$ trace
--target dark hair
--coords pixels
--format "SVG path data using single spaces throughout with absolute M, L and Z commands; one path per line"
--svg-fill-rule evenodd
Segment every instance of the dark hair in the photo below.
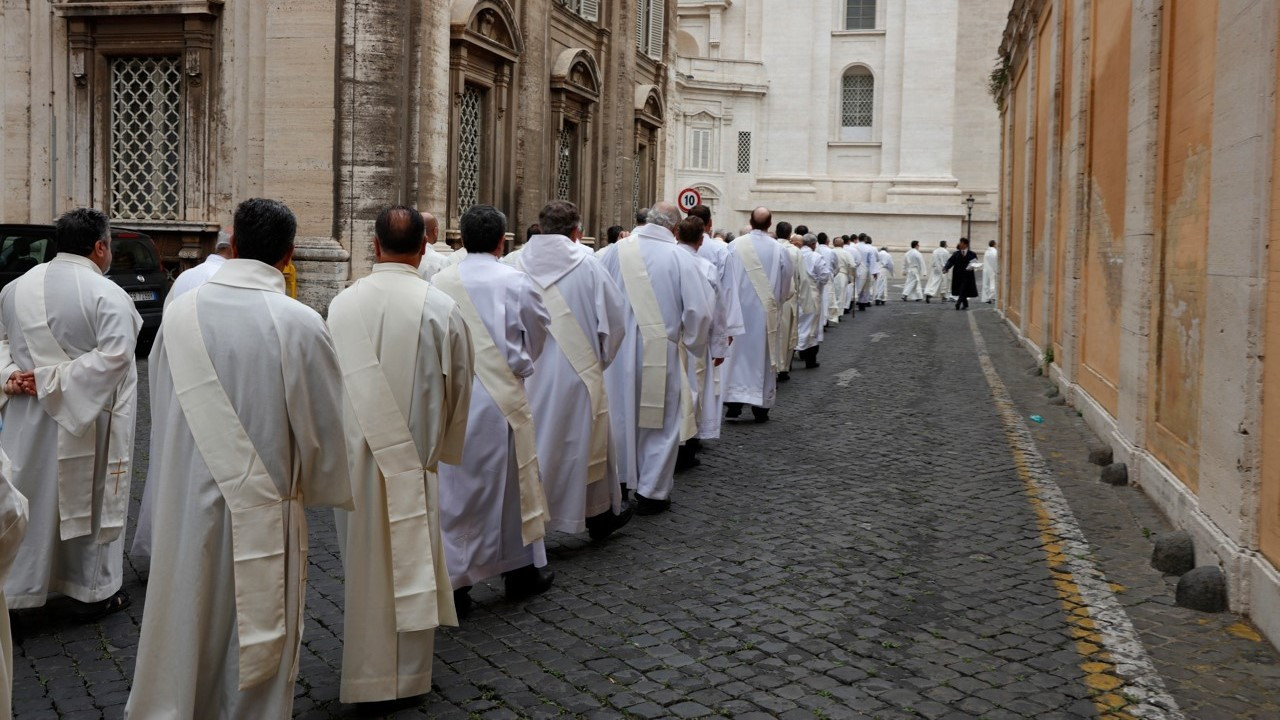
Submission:
M 777 237 L 782 240 L 789 240 L 792 233 L 792 224 L 782 221 L 777 224 L 776 231 Z
M 709 208 L 706 205 L 698 204 L 688 211 L 688 215 L 691 217 L 696 217 L 703 221 L 705 230 L 705 226 L 711 223 L 711 213 Z
M 468 209 L 463 215 L 460 221 L 460 230 L 464 247 L 470 253 L 492 253 L 502 243 L 506 230 L 506 216 L 491 205 L 475 205 Z
M 103 240 L 109 241 L 110 230 L 108 219 L 103 212 L 90 208 L 78 208 L 62 214 L 55 223 L 55 245 L 58 251 L 81 256 L 89 256 L 93 251 L 97 242 Z
M 849 235 L 842 235 L 841 237 L 841 241 L 845 243 L 849 242 Z
M 961 245 L 968 247 L 970 243 L 969 242 L 968 238 L 964 237 L 960 237 L 957 243 L 957 248 Z
M 562 200 L 552 200 L 546 204 L 539 214 L 539 226 L 545 234 L 568 236 L 578 227 L 581 220 L 581 216 L 577 206 L 570 202 Z
M 828 244 L 829 238 L 826 233 L 819 233 L 817 237 L 817 242 L 822 245 Z
M 762 207 L 752 210 L 749 223 L 751 228 L 755 230 L 767 231 L 772 225 L 772 215 L 770 211 Z
M 286 257 L 293 248 L 297 225 L 295 216 L 285 204 L 275 200 L 254 198 L 241 202 L 235 213 L 233 224 L 233 236 L 237 258 L 255 260 L 274 266 Z
M 997 242 L 995 240 L 991 240 L 990 242 L 989 240 L 989 247 L 995 247 L 997 246 Z
M 913 240 L 910 245 L 911 248 L 917 248 L 919 245 L 919 241 Z
M 525 240 L 527 243 L 533 236 L 542 234 L 541 225 L 537 223 L 531 225 L 526 229 Z
M 794 232 L 802 236 L 809 234 L 809 228 L 805 225 L 796 226 Z
M 413 255 L 419 251 L 425 238 L 425 224 L 420 213 L 413 208 L 402 205 L 395 205 L 382 210 L 375 221 L 375 234 L 384 253 L 396 255 Z
M 940 247 L 944 248 L 947 247 L 947 241 L 943 240 L 941 241 L 940 242 Z
M 616 225 L 608 228 L 606 232 L 607 240 L 608 244 L 612 245 L 618 241 L 621 234 L 625 230 L 622 226 Z
M 862 242 L 870 244 L 872 242 L 872 238 L 866 233 L 860 234 L 860 239 Z
M 643 225 L 647 224 L 647 216 L 650 208 L 641 208 L 635 212 L 635 221 L 637 225 Z
M 688 245 L 696 245 L 702 240 L 705 228 L 704 222 L 697 216 L 691 215 L 678 225 L 676 234 L 679 242 Z

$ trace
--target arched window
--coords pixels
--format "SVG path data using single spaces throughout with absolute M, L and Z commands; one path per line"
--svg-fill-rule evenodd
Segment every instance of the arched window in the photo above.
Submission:
M 842 77 L 841 120 L 841 141 L 871 141 L 874 116 L 874 79 L 868 68 L 857 66 L 847 70 Z

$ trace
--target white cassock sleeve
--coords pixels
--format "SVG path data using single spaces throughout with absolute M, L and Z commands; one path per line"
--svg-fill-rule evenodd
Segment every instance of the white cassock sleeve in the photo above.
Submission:
M 603 368 L 607 368 L 617 356 L 626 333 L 626 305 L 625 294 L 601 264 L 597 262 L 593 268 L 596 276 L 597 338 Z
M 725 334 L 730 338 L 744 334 L 746 330 L 741 305 L 740 289 L 738 283 L 739 277 L 746 273 L 739 272 L 738 266 L 740 262 L 736 252 L 726 252 L 725 257 L 724 270 L 721 275 L 719 292 L 721 296 L 717 299 L 722 303 L 721 312 L 723 317 Z
M 445 373 L 445 397 L 442 403 L 445 416 L 443 439 L 440 447 L 439 462 L 460 466 L 462 462 L 473 381 L 473 349 L 469 330 L 455 304 L 450 314 L 447 329 L 447 342 L 441 346 L 441 366 Z
M 714 298 L 708 298 L 708 284 L 692 257 L 686 258 L 679 254 L 680 286 L 682 309 L 682 341 L 691 357 L 700 357 L 705 352 L 709 342 L 715 302 Z
M 287 327 L 281 327 L 282 352 L 284 359 L 285 398 L 295 445 L 292 471 L 299 480 L 305 505 L 331 507 L 354 511 L 344 428 L 340 419 L 344 418 L 342 375 L 332 341 L 319 315 L 314 318 L 324 342 L 299 342 L 301 333 L 291 333 Z
M 141 321 L 126 295 L 123 303 L 120 298 L 102 297 L 96 299 L 94 309 L 97 329 L 96 348 L 68 362 L 34 369 L 38 398 L 43 409 L 64 429 L 76 436 L 82 435 L 103 410 L 111 405 L 113 397 L 133 366 L 136 343 Z
M 544 305 L 541 295 L 531 277 L 522 273 L 519 277 L 519 284 L 516 290 L 517 312 L 512 312 L 509 306 L 506 313 L 507 327 L 507 336 L 509 353 L 519 353 L 521 348 L 528 356 L 528 373 L 516 373 L 524 378 L 532 374 L 533 364 L 542 354 L 550 329 L 550 316 Z M 525 364 L 516 361 L 508 363 L 514 368 L 521 367 Z

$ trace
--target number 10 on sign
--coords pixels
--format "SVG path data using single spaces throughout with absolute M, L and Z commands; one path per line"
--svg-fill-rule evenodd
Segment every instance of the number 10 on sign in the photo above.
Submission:
M 678 204 L 681 210 L 687 213 L 702 202 L 702 198 L 700 192 L 693 188 L 686 188 L 679 193 L 678 200 Z

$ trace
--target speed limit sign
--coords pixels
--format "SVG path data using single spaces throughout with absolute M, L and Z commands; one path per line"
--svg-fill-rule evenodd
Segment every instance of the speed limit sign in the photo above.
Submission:
M 687 213 L 695 207 L 702 203 L 702 198 L 700 192 L 693 188 L 686 188 L 679 193 L 678 200 L 678 204 L 681 210 Z

